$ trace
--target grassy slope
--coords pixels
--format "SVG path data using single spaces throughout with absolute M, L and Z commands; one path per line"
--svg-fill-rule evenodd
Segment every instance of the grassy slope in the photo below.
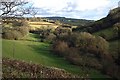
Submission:
M 13 58 L 13 54 L 14 54 L 14 58 L 17 59 L 28 61 L 28 62 L 31 61 L 34 63 L 42 64 L 46 66 L 52 66 L 64 69 L 68 71 L 69 72 L 76 74 L 82 74 L 86 72 L 82 70 L 81 69 L 81 68 L 77 66 L 69 64 L 70 63 L 66 61 L 62 58 L 56 56 L 49 52 L 51 51 L 49 51 L 50 49 L 49 47 L 50 45 L 46 43 L 36 42 L 33 40 L 37 40 L 36 38 L 37 36 L 33 34 L 31 34 L 29 35 L 24 38 L 26 40 L 13 41 L 15 40 L 3 40 L 3 55 L 4 57 L 8 57 Z M 94 70 L 90 69 L 92 70 L 87 71 L 89 72 L 91 77 L 106 77 L 98 72 L 99 71 Z M 31 39 L 32 41 L 30 41 Z
M 107 37 L 108 38 L 110 39 L 111 38 L 114 36 L 115 32 L 113 28 L 114 27 L 109 27 L 111 28 L 104 29 L 94 33 L 92 34 L 97 35 L 101 35 L 101 33 L 105 34 Z
M 111 35 L 113 31 L 113 28 L 106 28 L 108 29 L 104 29 L 94 33 L 95 35 L 99 35 L 101 33 L 105 33 L 109 35 Z
M 120 40 L 116 40 L 109 42 L 111 44 L 109 46 L 111 47 L 109 49 L 113 56 L 117 58 L 118 56 L 118 50 L 120 53 Z

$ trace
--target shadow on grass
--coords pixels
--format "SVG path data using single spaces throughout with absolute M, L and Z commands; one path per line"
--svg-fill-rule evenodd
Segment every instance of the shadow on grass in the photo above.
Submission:
M 41 55 L 43 55 L 47 57 L 55 57 L 54 53 L 53 55 L 52 53 L 49 45 L 42 44 L 40 45 L 27 45 L 30 47 L 37 53 Z
M 32 37 L 37 39 L 40 38 L 38 34 L 33 34 L 35 35 L 29 35 Z

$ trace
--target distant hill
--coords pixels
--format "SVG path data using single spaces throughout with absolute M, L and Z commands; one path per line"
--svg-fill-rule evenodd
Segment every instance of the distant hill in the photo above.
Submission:
M 45 17 L 50 20 L 59 21 L 61 23 L 68 24 L 74 26 L 85 26 L 86 24 L 90 24 L 94 22 L 93 20 L 77 19 L 70 18 L 60 17 Z

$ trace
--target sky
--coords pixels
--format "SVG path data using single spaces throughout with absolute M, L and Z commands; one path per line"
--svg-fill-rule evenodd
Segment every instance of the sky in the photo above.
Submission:
M 36 17 L 61 17 L 72 18 L 83 19 L 94 20 L 98 20 L 106 16 L 107 16 L 107 15 L 111 9 L 118 7 L 118 3 L 120 0 L 31 0 L 31 3 L 32 1 L 34 7 L 36 7 L 38 12 L 37 13 Z

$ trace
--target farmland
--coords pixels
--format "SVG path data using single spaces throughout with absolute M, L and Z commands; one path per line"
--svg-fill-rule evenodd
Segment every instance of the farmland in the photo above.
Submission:
M 41 29 L 45 29 L 52 28 L 54 29 L 58 27 L 60 25 L 52 24 L 54 23 L 44 22 L 28 22 L 29 26 L 30 24 L 31 30 Z

